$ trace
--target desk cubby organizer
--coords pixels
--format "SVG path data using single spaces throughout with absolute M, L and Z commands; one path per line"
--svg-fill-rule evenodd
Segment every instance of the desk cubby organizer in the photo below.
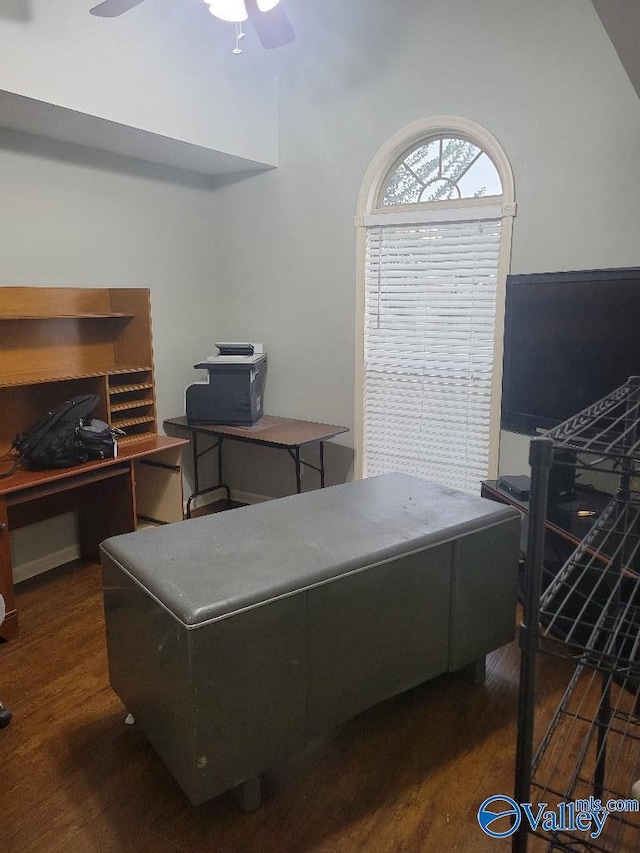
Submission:
M 55 404 L 76 394 L 93 393 L 100 397 L 98 417 L 126 431 L 123 444 L 157 432 L 149 290 L 143 289 L 0 287 L 0 405 L 3 415 L 0 425 L 0 455 L 8 450 L 16 434 L 34 422 Z
M 9 475 L 0 479 L 0 592 L 7 602 L 7 618 L 0 631 L 0 639 L 14 639 L 18 633 L 9 531 L 73 510 L 78 516 L 81 555 L 95 560 L 100 541 L 110 535 L 131 531 L 141 522 L 162 523 L 183 519 L 181 457 L 186 440 L 157 435 L 150 296 L 148 288 L 0 287 L 0 458 L 10 452 L 15 436 L 27 430 L 49 410 L 70 397 L 91 393 L 100 397 L 95 416 L 124 431 L 119 438 L 117 458 L 92 461 L 64 470 L 32 471 L 21 465 L 13 472 L 11 458 L 4 458 L 0 471 Z
M 522 657 L 521 666 L 515 792 L 516 802 L 545 803 L 553 810 L 558 803 L 593 797 L 602 801 L 632 798 L 631 786 L 640 776 L 640 502 L 637 476 L 640 463 L 640 377 L 631 377 L 628 382 L 579 414 L 531 442 L 532 491 L 530 500 L 524 611 L 520 637 Z M 617 488 L 606 507 L 595 515 L 592 526 L 561 568 L 549 579 L 544 568 L 549 473 L 553 464 L 574 456 L 576 470 L 596 469 L 614 478 Z M 586 831 L 536 829 L 535 834 L 544 838 L 550 851 L 634 851 L 640 848 L 640 814 L 636 812 L 610 813 L 601 834 L 595 839 Z M 567 679 L 559 702 L 550 715 L 537 687 L 537 670 L 541 654 L 562 657 Z M 526 852 L 531 828 L 523 819 L 511 842 L 514 853 Z

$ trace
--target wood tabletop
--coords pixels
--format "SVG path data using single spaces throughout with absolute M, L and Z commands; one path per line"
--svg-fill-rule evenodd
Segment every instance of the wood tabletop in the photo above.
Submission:
M 284 447 L 298 447 L 305 444 L 328 439 L 349 431 L 349 427 L 267 415 L 263 415 L 256 424 L 249 426 L 241 426 L 214 424 L 190 424 L 185 416 L 165 420 L 164 424 L 200 433 L 233 438 L 238 440 Z
M 30 470 L 20 467 L 9 476 L 5 478 L 0 478 L 0 495 L 9 494 L 34 487 L 49 484 L 80 475 L 86 472 L 97 471 L 111 467 L 135 458 L 146 456 L 160 451 L 187 443 L 187 440 L 157 435 L 152 435 L 141 439 L 118 445 L 118 456 L 114 458 L 93 460 L 63 469 Z M 12 463 L 10 459 L 4 459 L 0 468 L 0 474 L 9 469 Z

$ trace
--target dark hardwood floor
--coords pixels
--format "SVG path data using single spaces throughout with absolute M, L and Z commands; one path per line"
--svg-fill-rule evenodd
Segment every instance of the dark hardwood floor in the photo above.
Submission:
M 228 795 L 198 807 L 191 806 L 137 726 L 124 726 L 125 710 L 108 683 L 99 566 L 79 561 L 17 586 L 21 639 L 0 647 L 0 696 L 14 714 L 10 726 L 0 731 L 0 850 L 4 853 L 118 851 L 170 853 L 177 851 L 218 851 L 226 853 L 345 853 L 353 851 L 424 853 L 507 850 L 510 844 L 485 837 L 476 822 L 477 807 L 487 795 L 513 791 L 518 656 L 515 642 L 489 656 L 486 685 L 476 686 L 455 675 L 444 676 L 362 713 L 266 776 L 264 806 L 245 815 Z M 549 669 L 541 678 L 552 694 L 555 669 Z

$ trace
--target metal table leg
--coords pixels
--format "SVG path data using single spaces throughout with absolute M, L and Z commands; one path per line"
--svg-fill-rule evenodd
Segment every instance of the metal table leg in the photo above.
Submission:
M 223 441 L 222 437 L 217 437 L 216 443 L 199 452 L 197 446 L 198 432 L 194 431 L 192 434 L 193 438 L 192 447 L 192 455 L 194 478 L 194 490 L 187 500 L 186 507 L 186 515 L 187 519 L 192 518 L 191 513 L 192 503 L 195 498 L 221 488 L 225 490 L 227 496 L 227 500 L 230 501 L 230 487 L 222 482 L 222 447 Z M 200 489 L 200 483 L 199 462 L 201 458 L 217 448 L 218 466 L 217 483 L 204 489 Z
M 295 459 L 296 477 L 296 481 L 297 493 L 300 494 L 302 490 L 301 485 L 302 474 L 301 470 L 300 447 L 298 446 L 295 450 Z
M 289 454 L 294 461 L 295 465 L 297 494 L 301 493 L 302 489 L 302 466 L 313 469 L 320 474 L 320 482 L 321 488 L 325 488 L 325 475 L 324 452 L 324 441 L 319 441 L 320 453 L 320 462 L 319 467 L 311 463 L 301 459 L 300 454 L 300 446 L 296 446 L 295 451 L 290 448 L 286 448 Z

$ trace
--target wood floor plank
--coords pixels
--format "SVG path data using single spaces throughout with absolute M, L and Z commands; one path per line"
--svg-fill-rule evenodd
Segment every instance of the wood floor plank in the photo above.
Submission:
M 484 797 L 513 791 L 518 654 L 515 642 L 490 656 L 486 685 L 474 685 L 455 675 L 443 676 L 365 712 L 266 774 L 264 805 L 247 815 L 226 795 L 198 807 L 191 806 L 137 726 L 124 726 L 125 709 L 109 687 L 99 566 L 78 562 L 17 586 L 22 639 L 0 647 L 0 696 L 15 715 L 11 725 L 0 732 L 0 852 L 33 853 L 134 851 L 138 853 L 218 853 L 446 853 L 450 851 L 495 852 L 497 842 L 483 835 L 475 816 Z M 553 665 L 544 676 L 550 693 L 554 690 Z

